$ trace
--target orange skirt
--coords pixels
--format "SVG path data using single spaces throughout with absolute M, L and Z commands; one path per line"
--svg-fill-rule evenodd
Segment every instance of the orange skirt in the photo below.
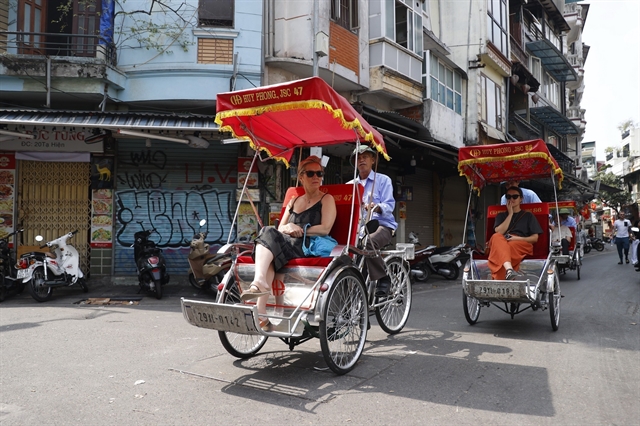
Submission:
M 519 265 L 525 256 L 533 254 L 533 244 L 524 241 L 508 240 L 502 234 L 494 233 L 489 241 L 490 252 L 488 258 L 488 264 L 494 280 L 504 280 L 506 276 L 506 270 L 504 267 L 504 262 L 511 262 L 512 266 L 515 270 L 519 270 Z

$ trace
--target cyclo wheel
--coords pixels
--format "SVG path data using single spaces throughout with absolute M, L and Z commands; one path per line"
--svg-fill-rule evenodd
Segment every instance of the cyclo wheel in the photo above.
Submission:
M 361 279 L 356 272 L 348 269 L 340 273 L 331 287 L 327 296 L 319 326 L 321 348 L 326 362 L 331 370 L 340 375 L 345 374 L 354 368 L 364 348 L 366 338 L 368 319 L 368 313 L 367 292 Z
M 479 301 L 475 298 L 467 296 L 463 289 L 463 308 L 465 317 L 467 321 L 470 325 L 474 325 L 478 320 L 481 308 Z
M 554 276 L 554 286 L 553 291 L 549 295 L 549 307 L 551 322 L 552 327 L 553 331 L 557 331 L 559 327 L 560 317 L 560 304 L 561 298 L 559 277 L 555 269 Z
M 395 257 L 386 261 L 388 275 L 391 279 L 391 285 L 388 298 L 393 300 L 393 302 L 379 306 L 375 308 L 375 313 L 378 323 L 383 330 L 391 335 L 399 333 L 404 327 L 408 319 L 411 307 L 412 297 L 412 291 L 409 274 L 401 257 Z
M 241 359 L 246 359 L 251 357 L 258 353 L 260 349 L 264 346 L 268 338 L 262 335 L 249 335 L 223 331 L 218 331 L 219 337 L 224 348 L 232 355 Z M 222 290 L 221 301 L 226 304 L 235 304 L 241 302 L 239 289 L 237 284 L 234 282 L 229 284 L 226 288 Z

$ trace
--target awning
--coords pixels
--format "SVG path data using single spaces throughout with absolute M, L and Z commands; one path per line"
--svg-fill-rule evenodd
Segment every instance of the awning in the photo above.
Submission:
M 568 156 L 557 148 L 550 144 L 546 144 L 549 151 L 556 160 L 561 168 L 562 168 L 566 175 L 570 174 L 574 172 L 575 165 L 575 161 Z
M 553 130 L 555 132 L 560 135 L 578 135 L 579 132 L 575 125 L 564 115 L 559 111 L 553 107 L 549 106 L 545 106 L 541 107 L 530 108 L 530 113 L 534 118 Z
M 547 39 L 527 42 L 526 46 L 532 55 L 540 58 L 545 69 L 558 81 L 564 82 L 577 80 L 577 75 L 572 66 L 560 51 Z
M 0 124 L 23 126 L 64 126 L 109 129 L 133 129 L 153 131 L 209 132 L 218 133 L 218 126 L 214 121 L 214 116 L 187 114 L 174 114 L 131 112 L 106 112 L 84 111 L 53 111 L 31 110 L 0 110 Z
M 480 122 L 482 128 L 487 135 L 488 136 L 493 139 L 498 140 L 505 142 L 506 142 L 506 137 L 504 133 L 498 130 L 493 127 L 486 124 L 487 123 Z
M 432 135 L 426 127 L 420 123 L 410 118 L 404 116 L 394 111 L 380 111 L 374 107 L 361 102 L 352 105 L 362 114 L 372 126 L 379 127 L 398 133 L 408 133 L 410 137 L 420 140 L 428 140 L 432 139 Z
M 515 126 L 518 136 L 522 137 L 522 140 L 526 140 L 539 139 L 541 136 L 541 132 L 524 118 L 520 114 L 514 113 L 509 115 L 509 122 Z
M 406 141 L 433 151 L 436 151 L 430 154 L 442 160 L 455 164 L 457 164 L 458 148 L 452 146 L 447 144 L 443 144 L 432 141 L 425 141 L 419 140 L 378 127 L 375 128 L 384 135 Z

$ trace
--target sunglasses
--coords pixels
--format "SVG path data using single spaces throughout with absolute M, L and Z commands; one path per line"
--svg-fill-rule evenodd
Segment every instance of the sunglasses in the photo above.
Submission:
M 320 170 L 321 171 L 312 171 L 308 170 L 308 171 L 303 172 L 308 178 L 312 178 L 315 175 L 320 178 L 322 178 L 324 173 Z
M 518 194 L 506 194 L 505 197 L 507 200 L 510 199 L 514 199 L 514 200 L 519 198 L 521 196 Z

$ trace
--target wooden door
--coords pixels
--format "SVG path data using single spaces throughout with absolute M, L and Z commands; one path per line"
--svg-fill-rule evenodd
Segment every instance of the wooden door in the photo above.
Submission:
M 72 34 L 85 35 L 89 35 L 94 36 L 99 34 L 100 26 L 100 18 L 99 13 L 101 10 L 101 0 L 95 0 L 90 2 L 74 0 L 73 25 L 73 29 Z M 82 37 L 73 37 L 73 46 L 74 56 L 82 56 L 95 57 L 95 53 L 97 44 L 97 38 Z
M 27 33 L 41 33 L 45 32 L 46 26 L 46 14 L 47 0 L 18 0 L 18 30 Z M 43 35 L 26 34 L 21 37 L 19 54 L 43 54 L 46 40 Z

